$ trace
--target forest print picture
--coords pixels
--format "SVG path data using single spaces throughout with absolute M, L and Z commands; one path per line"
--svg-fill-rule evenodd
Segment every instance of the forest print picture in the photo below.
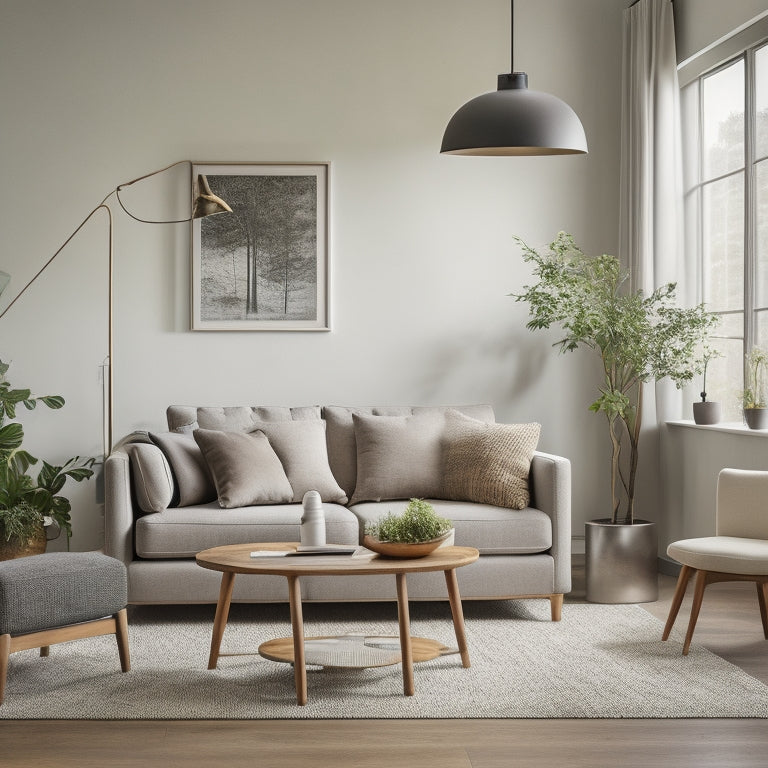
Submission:
M 328 330 L 328 163 L 294 164 L 254 163 L 229 165 L 193 164 L 193 178 L 205 173 L 212 192 L 227 202 L 233 212 L 194 220 L 192 240 L 192 330 Z

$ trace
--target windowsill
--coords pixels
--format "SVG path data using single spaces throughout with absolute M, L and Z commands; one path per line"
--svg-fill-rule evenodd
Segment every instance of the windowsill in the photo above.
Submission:
M 730 434 L 750 435 L 760 437 L 764 437 L 768 436 L 768 430 L 754 430 L 739 422 L 725 422 L 713 425 L 701 425 L 697 424 L 692 420 L 674 420 L 665 422 L 670 426 L 690 428 L 697 430 L 713 431 Z

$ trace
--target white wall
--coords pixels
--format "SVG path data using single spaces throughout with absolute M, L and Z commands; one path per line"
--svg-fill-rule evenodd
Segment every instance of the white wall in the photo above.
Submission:
M 540 448 L 568 456 L 573 462 L 574 533 L 581 533 L 584 520 L 607 513 L 607 449 L 604 422 L 587 411 L 599 381 L 596 361 L 585 352 L 560 358 L 550 346 L 557 336 L 525 331 L 526 310 L 506 295 L 522 288 L 528 275 L 510 238 L 516 233 L 535 245 L 547 242 L 562 228 L 573 233 L 586 251 L 615 252 L 617 243 L 618 151 L 622 2 L 608 0 L 517 0 L 515 66 L 529 73 L 530 86 L 565 98 L 582 118 L 591 150 L 587 157 L 469 158 L 439 156 L 438 149 L 446 121 L 465 100 L 495 87 L 496 75 L 509 69 L 508 0 L 182 0 L 0 0 L 0 230 L 3 240 L 0 268 L 14 275 L 4 305 L 115 185 L 181 159 L 228 161 L 332 161 L 332 333 L 194 333 L 189 330 L 189 237 L 186 225 L 144 226 L 116 213 L 116 435 L 144 428 L 162 429 L 167 404 L 412 404 L 492 402 L 501 421 L 539 420 L 543 426 Z M 100 364 L 106 354 L 106 226 L 96 218 L 0 323 L 0 358 L 12 361 L 12 382 L 65 395 L 68 404 L 61 412 L 24 414 L 30 450 L 57 461 L 73 454 L 99 454 L 101 446 Z M 102 525 L 94 484 L 68 488 L 75 504 L 73 549 L 99 547 Z M 184 214 L 169 201 L 183 197 L 184 174 L 145 181 L 148 218 Z

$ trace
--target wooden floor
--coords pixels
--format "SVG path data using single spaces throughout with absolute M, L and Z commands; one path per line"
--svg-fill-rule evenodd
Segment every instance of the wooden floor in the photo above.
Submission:
M 338 768 L 345 765 L 360 768 L 523 768 L 534 766 L 581 768 L 636 768 L 665 765 L 681 768 L 765 768 L 768 764 L 768 720 L 604 720 L 250 721 L 0 721 L 0 765 L 4 768 L 115 768 L 134 766 L 253 768 Z M 718 584 L 708 588 L 694 640 L 720 654 L 768 684 L 768 642 L 763 637 L 754 585 L 746 584 Z M 660 575 L 660 600 L 644 607 L 660 618 L 665 618 L 675 579 Z M 574 571 L 574 590 L 567 600 L 583 601 L 583 568 L 578 559 Z M 690 598 L 685 599 L 678 621 L 687 622 Z

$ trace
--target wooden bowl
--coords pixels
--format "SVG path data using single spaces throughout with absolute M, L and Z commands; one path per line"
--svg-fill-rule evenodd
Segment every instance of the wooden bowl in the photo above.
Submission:
M 408 559 L 427 556 L 447 540 L 454 535 L 454 530 L 452 529 L 441 536 L 428 541 L 415 543 L 381 541 L 369 535 L 364 535 L 362 545 L 367 548 L 385 557 Z

